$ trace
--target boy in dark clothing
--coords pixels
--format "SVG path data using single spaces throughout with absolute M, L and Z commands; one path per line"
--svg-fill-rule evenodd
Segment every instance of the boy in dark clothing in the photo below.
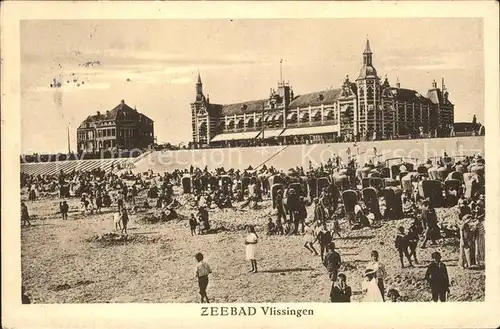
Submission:
M 410 227 L 408 232 L 405 238 L 408 243 L 408 245 L 410 252 L 409 251 L 410 260 L 413 257 L 416 264 L 418 264 L 417 256 L 416 254 L 416 250 L 418 245 L 419 237 L 417 225 L 414 222 Z
M 450 291 L 449 288 L 449 279 L 446 266 L 445 264 L 441 262 L 441 256 L 439 252 L 433 252 L 432 255 L 433 262 L 428 266 L 425 276 L 425 280 L 430 284 L 433 302 L 437 302 L 439 298 L 440 302 L 445 302 Z
M 190 230 L 192 236 L 196 234 L 196 228 L 198 224 L 198 223 L 193 213 L 192 212 L 189 220 Z
M 69 207 L 66 201 L 62 201 L 60 204 L 60 210 L 62 217 L 63 220 L 67 220 L 68 216 Z
M 273 222 L 271 217 L 270 219 L 269 217 L 267 226 L 267 230 L 266 234 L 269 235 L 274 235 L 276 232 L 276 226 Z
M 317 237 L 316 237 L 320 245 L 320 251 L 321 259 L 323 262 L 325 250 L 327 253 L 330 249 L 330 247 L 329 247 L 332 240 L 333 239 L 331 233 L 327 230 L 326 225 L 327 224 L 322 224 L 321 230 L 317 233 Z
M 351 287 L 346 284 L 346 278 L 345 274 L 342 273 L 338 275 L 338 282 L 334 282 L 331 289 L 330 296 L 330 301 L 333 302 L 350 302 L 350 300 L 352 293 Z
M 338 271 L 341 265 L 341 258 L 339 254 L 335 251 L 335 246 L 334 242 L 330 242 L 330 251 L 326 254 L 324 258 L 323 263 L 327 270 L 329 277 L 331 281 L 335 282 L 337 281 L 337 277 Z
M 401 264 L 402 268 L 404 268 L 403 254 L 408 260 L 411 268 L 413 265 L 410 256 L 408 252 L 408 242 L 405 234 L 404 227 L 400 226 L 398 229 L 398 233 L 395 240 L 395 246 L 398 251 Z

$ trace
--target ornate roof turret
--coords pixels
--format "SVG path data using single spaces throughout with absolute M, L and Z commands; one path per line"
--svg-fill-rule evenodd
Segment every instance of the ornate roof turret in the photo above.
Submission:
M 357 79 L 358 80 L 370 78 L 374 78 L 378 79 L 377 72 L 372 63 L 372 53 L 370 45 L 368 38 L 366 44 L 363 54 L 363 66 L 360 71 L 359 75 Z

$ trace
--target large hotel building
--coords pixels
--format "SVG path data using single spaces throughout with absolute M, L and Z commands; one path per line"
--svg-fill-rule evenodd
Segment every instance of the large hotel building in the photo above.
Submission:
M 89 115 L 80 125 L 77 130 L 77 149 L 78 153 L 95 153 L 102 150 L 117 149 L 144 149 L 154 145 L 154 122 L 150 118 L 127 105 L 123 99 L 116 107 L 104 113 L 98 112 L 94 115 Z
M 381 81 L 373 64 L 373 56 L 368 39 L 363 55 L 363 64 L 355 80 L 346 77 L 341 88 L 298 95 L 294 93 L 289 83 L 279 82 L 276 90 L 271 88 L 269 96 L 263 99 L 225 105 L 212 103 L 204 94 L 200 74 L 196 86 L 196 99 L 191 105 L 193 142 L 199 146 L 214 145 L 235 141 L 276 139 L 280 141 L 285 141 L 290 138 L 305 138 L 311 141 L 327 141 L 340 138 L 347 140 L 369 138 L 386 139 L 414 134 L 433 134 L 437 129 L 454 124 L 454 105 L 450 102 L 443 78 L 440 89 L 435 80 L 425 96 L 412 89 L 401 88 L 399 82 L 392 87 L 387 78 Z

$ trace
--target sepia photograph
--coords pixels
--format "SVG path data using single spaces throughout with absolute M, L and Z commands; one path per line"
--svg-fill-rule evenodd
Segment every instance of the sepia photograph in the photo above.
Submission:
M 485 234 L 484 83 L 482 19 L 275 19 L 271 20 L 91 21 L 21 21 L 21 203 L 23 296 L 32 303 L 165 302 L 373 302 L 484 301 Z
M 429 327 L 440 311 L 444 318 L 468 309 L 472 312 L 498 300 L 498 176 L 498 80 L 498 66 L 490 66 L 499 49 L 492 50 L 491 18 L 477 14 L 441 15 L 442 10 L 425 17 L 383 14 L 382 3 L 378 14 L 336 14 L 334 5 L 316 6 L 315 16 L 300 10 L 302 4 L 293 4 L 280 15 L 278 4 L 245 5 L 219 16 L 170 5 L 157 5 L 158 11 L 151 15 L 136 3 L 124 4 L 123 13 L 105 14 L 116 4 L 103 4 L 102 17 L 80 4 L 68 5 L 75 13 L 47 15 L 17 14 L 15 32 L 19 43 L 8 44 L 17 51 L 2 56 L 2 67 L 18 65 L 12 81 L 2 76 L 2 94 L 16 92 L 2 108 L 2 238 L 9 236 L 10 261 L 2 260 L 3 265 L 13 264 L 6 283 L 18 298 L 16 320 L 29 316 L 28 310 L 54 310 L 70 324 L 70 309 L 85 317 L 85 309 L 103 311 L 98 317 L 141 320 L 128 311 L 133 304 L 144 318 L 189 318 L 214 325 L 208 318 L 256 316 L 245 325 L 286 325 L 281 319 L 329 321 L 327 314 L 348 318 L 360 327 L 365 309 L 374 313 L 371 323 L 405 305 L 437 312 L 430 317 L 416 316 L 414 326 Z M 447 324 L 454 328 L 471 325 L 458 317 Z M 406 314 L 401 308 L 391 323 Z

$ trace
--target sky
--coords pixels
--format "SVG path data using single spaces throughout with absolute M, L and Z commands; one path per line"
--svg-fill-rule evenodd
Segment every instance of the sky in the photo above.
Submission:
M 280 71 L 280 59 L 283 59 L 283 78 L 291 84 L 295 95 L 333 88 L 340 88 L 346 74 L 355 80 L 362 64 L 362 54 L 368 36 L 373 54 L 373 63 L 381 79 L 387 76 L 392 86 L 398 78 L 402 88 L 413 89 L 425 95 L 434 78 L 440 86 L 443 77 L 455 109 L 455 121 L 470 121 L 475 113 L 479 122 L 484 121 L 484 61 L 482 20 L 469 18 L 397 19 L 336 19 L 325 19 L 149 20 L 26 20 L 21 22 L 21 105 L 22 153 L 67 152 L 67 130 L 69 125 L 72 151 L 76 149 L 76 128 L 88 115 L 113 109 L 122 100 L 154 120 L 154 130 L 159 142 L 181 143 L 191 140 L 191 122 L 190 103 L 194 101 L 197 72 L 201 74 L 204 92 L 213 103 L 226 104 L 268 97 L 270 88 L 277 88 Z

